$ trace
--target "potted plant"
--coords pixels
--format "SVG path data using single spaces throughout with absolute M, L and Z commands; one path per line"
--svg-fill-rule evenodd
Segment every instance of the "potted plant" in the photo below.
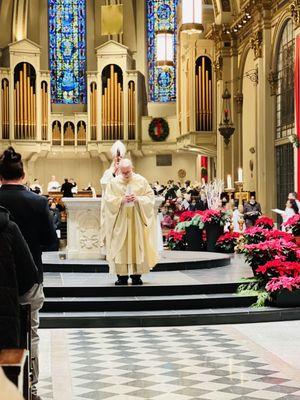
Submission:
M 169 249 L 174 250 L 185 250 L 187 246 L 187 244 L 185 238 L 185 231 L 182 231 L 170 230 L 166 237 L 167 244 Z
M 299 246 L 300 244 L 300 214 L 297 214 L 292 217 L 288 219 L 284 224 L 283 222 L 283 227 L 285 228 L 286 232 L 293 234 L 296 238 L 296 241 Z
M 265 216 L 261 216 L 263 217 L 260 217 L 256 220 L 255 225 L 257 227 L 261 227 L 261 228 L 270 230 L 273 229 L 274 225 L 274 220 L 271 218 Z
M 229 222 L 230 218 L 229 213 L 221 210 L 216 210 L 211 209 L 203 211 L 201 216 L 201 220 L 204 225 L 206 231 L 207 245 L 207 251 L 217 252 L 216 243 L 218 239 L 224 232 L 224 227 L 227 222 Z
M 234 253 L 235 248 L 237 244 L 237 242 L 240 236 L 240 234 L 236 232 L 228 232 L 219 237 L 216 243 L 216 249 L 221 252 L 224 253 Z

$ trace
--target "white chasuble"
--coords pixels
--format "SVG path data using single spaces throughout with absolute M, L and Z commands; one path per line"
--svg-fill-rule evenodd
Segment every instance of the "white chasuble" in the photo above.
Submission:
M 154 209 L 155 201 L 155 197 L 153 191 L 145 178 L 137 174 L 133 174 L 130 180 L 124 180 L 121 175 L 114 178 L 107 185 L 104 199 L 105 209 L 105 222 L 107 259 L 110 267 L 110 273 L 115 273 L 120 275 L 137 274 L 142 274 L 147 272 L 156 265 L 158 261 L 158 257 L 156 241 L 156 218 Z M 133 204 L 122 204 L 123 197 L 129 193 L 135 194 L 137 198 L 137 202 Z

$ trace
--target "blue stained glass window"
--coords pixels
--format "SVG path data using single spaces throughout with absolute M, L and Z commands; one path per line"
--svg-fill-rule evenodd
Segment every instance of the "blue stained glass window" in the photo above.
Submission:
M 157 31 L 166 30 L 174 31 L 174 65 L 176 65 L 176 52 L 177 8 L 178 0 L 147 0 L 147 17 L 148 39 L 148 74 L 149 96 L 149 100 L 153 102 L 168 102 L 176 100 L 176 67 L 161 68 L 156 66 L 156 35 Z
M 86 103 L 86 0 L 48 0 L 49 8 L 49 50 L 51 77 L 51 102 L 61 104 L 73 104 Z

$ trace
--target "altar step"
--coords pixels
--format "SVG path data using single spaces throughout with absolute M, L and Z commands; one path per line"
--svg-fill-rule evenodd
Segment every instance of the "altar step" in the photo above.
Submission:
M 137 297 L 133 296 L 119 297 L 81 297 L 69 298 L 63 297 L 55 298 L 47 298 L 44 304 L 43 311 L 46 312 L 84 312 L 137 311 L 170 310 L 219 308 L 240 307 L 248 307 L 256 301 L 256 296 L 238 296 L 234 294 L 224 294 L 190 295 L 147 296 L 141 296 Z
M 166 326 L 212 325 L 223 324 L 248 323 L 271 322 L 277 321 L 300 320 L 300 308 L 293 308 L 285 309 L 266 307 L 258 309 L 246 307 L 240 307 L 238 308 L 202 309 L 147 311 L 113 312 L 42 312 L 40 320 L 40 328 L 104 328 L 127 327 L 143 327 Z

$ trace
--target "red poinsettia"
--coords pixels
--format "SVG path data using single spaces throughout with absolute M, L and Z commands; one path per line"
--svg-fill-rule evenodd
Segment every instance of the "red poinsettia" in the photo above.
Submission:
M 238 241 L 240 234 L 236 232 L 228 232 L 219 237 L 216 243 L 216 248 L 222 252 L 229 253 L 233 253 Z
M 276 229 L 269 231 L 267 229 L 266 234 L 266 240 L 278 239 L 282 239 L 288 242 L 293 242 L 295 239 L 293 235 L 292 234 L 279 230 Z
M 185 211 L 181 213 L 180 218 L 180 222 L 190 221 L 196 215 L 200 215 L 204 212 L 202 211 L 199 210 L 195 211 Z
M 275 259 L 277 260 L 273 260 L 269 261 L 265 264 L 257 268 L 256 272 L 261 275 L 274 276 L 272 277 L 285 276 L 291 276 L 295 277 L 300 275 L 300 262 L 296 261 L 294 262 L 288 261 L 284 261 L 281 259 Z
M 265 241 L 266 239 L 267 233 L 270 231 L 258 226 L 253 226 L 255 227 L 250 227 L 246 229 L 243 235 L 245 239 L 245 243 L 248 244 L 256 244 Z
M 261 216 L 263 217 L 258 218 L 255 223 L 255 226 L 261 227 L 265 229 L 273 229 L 274 225 L 274 220 L 271 218 L 265 216 Z
M 221 219 L 222 215 L 221 211 L 209 209 L 202 212 L 202 218 L 201 218 L 203 223 L 219 223 Z
M 186 244 L 184 238 L 186 233 L 187 232 L 183 231 L 170 230 L 166 237 L 167 242 L 168 246 L 171 250 L 184 250 L 186 246 Z
M 295 215 L 289 218 L 283 225 L 287 231 L 295 235 L 295 236 L 299 236 L 300 234 L 300 214 L 295 214 Z
M 275 277 L 270 280 L 266 285 L 265 289 L 269 292 L 276 292 L 285 289 L 292 291 L 300 288 L 300 276 L 293 277 L 285 276 L 281 276 L 279 277 Z

